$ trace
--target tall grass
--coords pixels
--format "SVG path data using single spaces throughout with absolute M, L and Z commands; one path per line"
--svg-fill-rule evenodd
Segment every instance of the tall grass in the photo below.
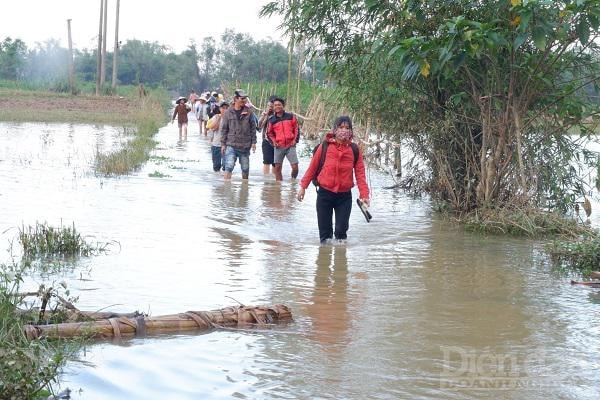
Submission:
M 94 165 L 96 173 L 106 176 L 123 175 L 127 174 L 139 169 L 149 158 L 151 152 L 155 147 L 157 143 L 153 138 L 158 130 L 167 120 L 167 109 L 170 105 L 168 94 L 163 90 L 152 90 L 148 96 L 139 101 L 139 111 L 135 118 L 135 133 L 130 139 L 126 141 L 120 149 L 105 153 L 97 152 Z
M 36 222 L 35 226 L 21 227 L 18 233 L 18 239 L 23 251 L 23 256 L 27 258 L 31 257 L 55 255 L 64 256 L 90 256 L 106 250 L 108 244 L 98 244 L 93 245 L 87 242 L 76 229 L 74 223 L 70 226 L 51 227 L 46 223 Z
M 287 83 L 267 82 L 238 82 L 225 84 L 224 90 L 226 95 L 232 96 L 235 89 L 242 89 L 247 92 L 253 104 L 257 107 L 262 108 L 266 107 L 267 99 L 272 95 L 276 95 L 286 100 L 286 109 L 302 114 L 307 112 L 312 100 L 320 93 L 330 91 L 329 89 L 313 85 L 309 82 L 305 81 L 301 81 L 299 93 L 295 86 L 289 98 L 286 98 L 287 94 Z
M 105 176 L 124 175 L 129 173 L 138 169 L 149 159 L 151 151 L 153 150 L 157 143 L 153 138 L 154 134 L 158 131 L 157 121 L 147 120 L 145 121 L 140 121 L 137 126 L 137 130 L 133 137 L 124 144 L 123 147 L 117 150 L 105 153 L 97 152 L 95 160 L 95 169 L 97 173 Z
M 589 228 L 580 224 L 575 220 L 556 213 L 547 212 L 535 209 L 526 209 L 511 207 L 495 208 L 479 209 L 468 214 L 458 217 L 458 221 L 464 224 L 466 229 L 472 231 L 482 233 L 518 236 L 537 237 L 555 236 L 559 235 L 572 238 L 590 232 Z

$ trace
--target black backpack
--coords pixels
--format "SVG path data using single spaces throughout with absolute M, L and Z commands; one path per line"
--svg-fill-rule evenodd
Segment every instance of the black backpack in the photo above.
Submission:
M 320 145 L 322 147 L 320 157 L 319 163 L 313 179 L 312 178 L 312 183 L 317 187 L 319 186 L 317 180 L 320 173 L 324 164 L 328 147 L 328 142 L 324 141 L 314 147 L 313 152 L 313 157 Z M 351 141 L 350 145 L 352 149 L 354 157 L 354 167 L 355 167 L 359 157 L 359 152 L 358 145 Z

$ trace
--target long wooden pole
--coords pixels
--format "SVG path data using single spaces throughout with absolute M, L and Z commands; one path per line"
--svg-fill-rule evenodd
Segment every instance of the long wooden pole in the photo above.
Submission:
M 100 86 L 103 87 L 105 83 L 106 73 L 106 58 L 107 36 L 107 18 L 108 0 L 104 0 L 103 25 L 103 38 L 102 47 L 101 70 L 101 79 Z
M 74 79 L 74 65 L 73 48 L 72 44 L 71 23 L 71 19 L 67 19 L 68 31 L 68 35 L 69 57 L 69 80 L 70 90 L 71 94 L 75 94 Z
M 96 96 L 100 96 L 100 89 L 101 83 L 100 79 L 101 73 L 101 61 L 102 39 L 103 15 L 104 0 L 100 0 L 100 6 L 99 29 L 98 37 L 97 60 L 96 83 Z
M 119 32 L 119 18 L 120 0 L 117 0 L 116 5 L 115 33 L 114 51 L 113 58 L 112 82 L 112 90 L 116 89 L 117 83 L 118 60 L 119 48 L 118 34 Z
M 240 326 L 251 324 L 264 325 L 282 322 L 288 322 L 292 320 L 292 313 L 287 306 L 279 304 L 271 306 L 236 306 L 210 311 L 190 311 L 178 314 L 150 317 L 139 316 L 134 318 L 119 316 L 105 320 L 84 322 L 41 325 L 24 325 L 24 331 L 28 339 L 49 338 L 86 337 L 105 338 L 129 336 L 142 336 L 146 334 L 192 330 L 204 330 L 223 327 Z

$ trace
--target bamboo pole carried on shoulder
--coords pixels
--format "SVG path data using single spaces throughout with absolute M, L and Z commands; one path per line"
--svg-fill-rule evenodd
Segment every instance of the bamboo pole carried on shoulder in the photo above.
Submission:
M 47 338 L 54 339 L 75 337 L 114 338 L 141 336 L 148 334 L 193 330 L 205 330 L 217 328 L 243 326 L 253 324 L 261 326 L 282 322 L 288 322 L 292 320 L 291 310 L 286 305 L 262 306 L 246 306 L 240 305 L 209 311 L 189 311 L 177 314 L 151 317 L 141 315 L 134 318 L 119 316 L 104 320 L 43 325 L 25 325 L 24 330 L 28 339 Z

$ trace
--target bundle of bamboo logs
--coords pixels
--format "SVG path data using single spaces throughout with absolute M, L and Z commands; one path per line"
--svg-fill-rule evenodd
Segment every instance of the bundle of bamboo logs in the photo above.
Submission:
M 286 305 L 263 306 L 246 306 L 240 305 L 209 311 L 188 311 L 183 313 L 151 317 L 142 315 L 130 314 L 112 314 L 107 317 L 106 313 L 79 312 L 98 320 L 42 325 L 25 325 L 24 330 L 28 339 L 47 338 L 90 337 L 97 338 L 116 338 L 138 336 L 144 336 L 148 334 L 192 330 L 204 330 L 225 327 L 236 327 L 254 324 L 261 326 L 282 322 L 292 321 L 292 315 L 290 310 Z

